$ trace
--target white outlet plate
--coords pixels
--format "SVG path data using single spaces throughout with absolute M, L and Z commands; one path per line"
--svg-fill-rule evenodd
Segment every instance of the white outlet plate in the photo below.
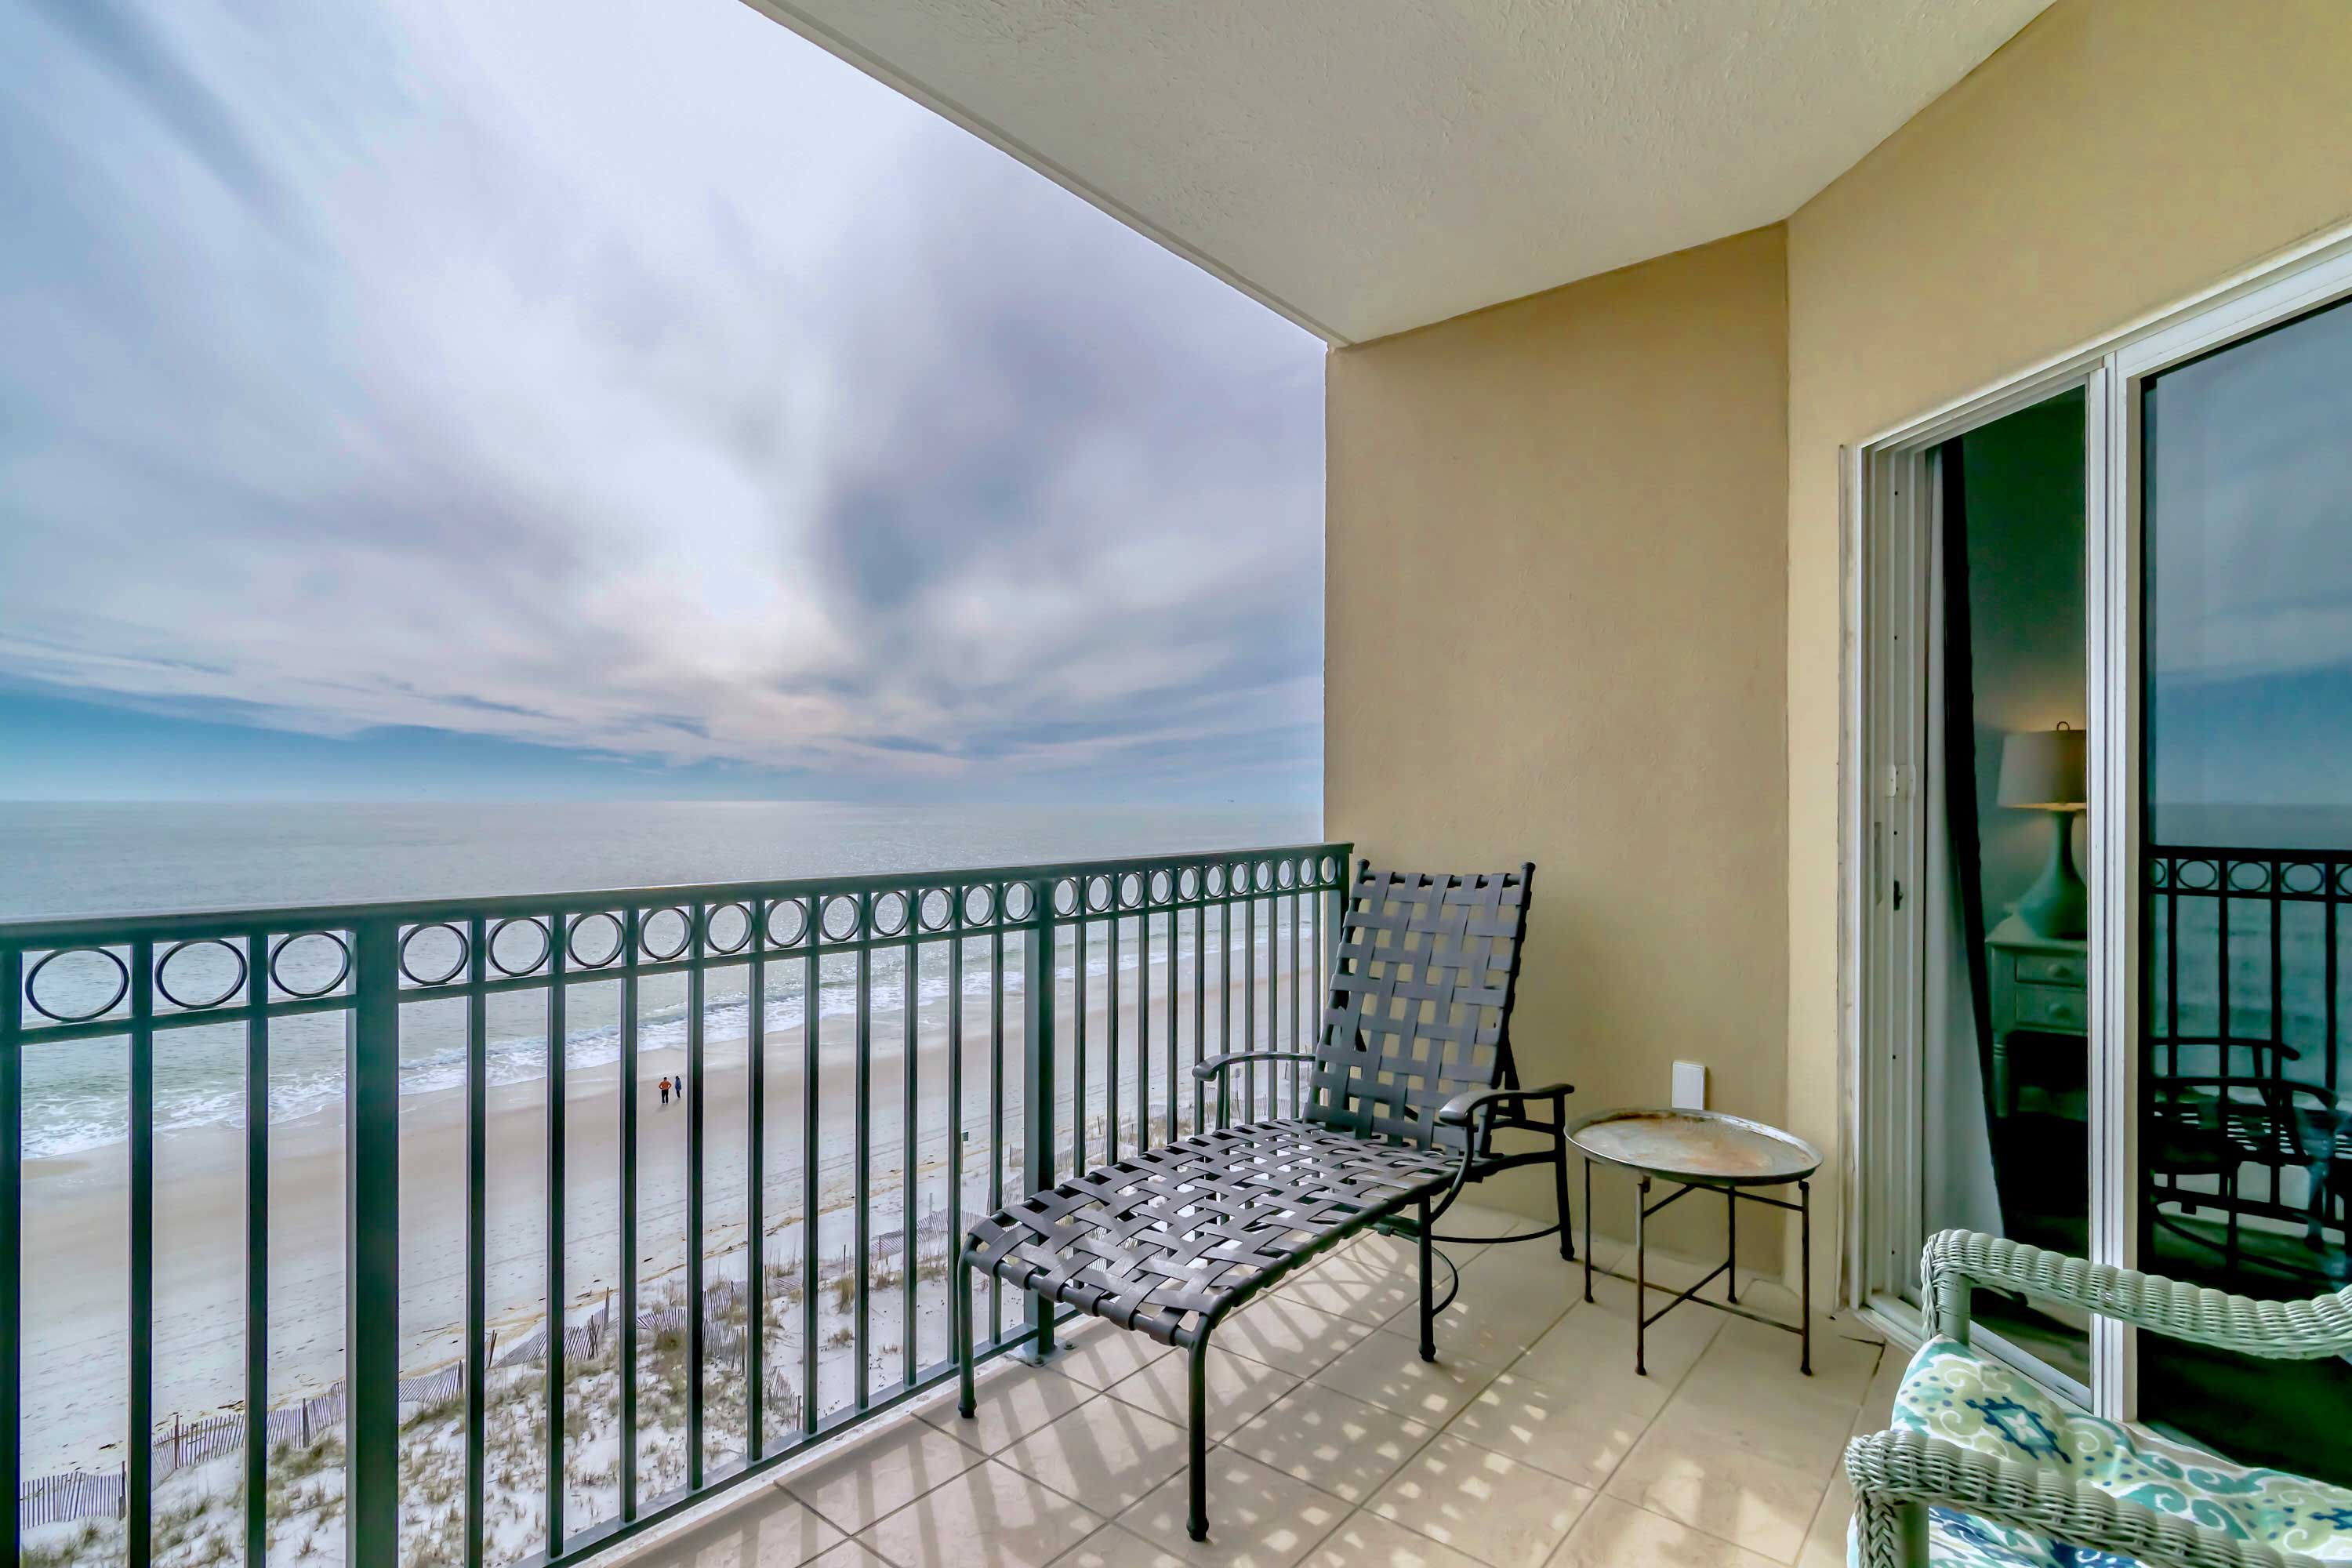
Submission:
M 1706 1110 L 1706 1069 L 1704 1063 L 1676 1060 L 1673 1068 L 1673 1084 L 1672 1104 L 1675 1109 Z

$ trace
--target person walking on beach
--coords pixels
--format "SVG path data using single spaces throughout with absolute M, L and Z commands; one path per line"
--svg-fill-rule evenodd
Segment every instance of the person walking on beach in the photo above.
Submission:
M 665 1107 L 669 1103 L 671 1092 L 671 1079 L 665 1076 L 659 1082 L 658 1087 L 661 1105 Z

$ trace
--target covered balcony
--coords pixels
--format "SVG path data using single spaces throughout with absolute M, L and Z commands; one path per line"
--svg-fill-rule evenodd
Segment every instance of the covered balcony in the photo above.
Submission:
M 2352 844 L 2221 843 L 2144 831 L 2140 442 L 2155 379 L 2352 291 L 2352 16 L 2331 4 L 1994 0 L 1971 5 L 1102 6 L 949 0 L 752 0 L 752 5 L 1327 340 L 1324 834 L 1104 861 L 0 924 L 0 1126 L 21 1130 L 29 1061 L 80 1040 L 124 1052 L 129 1305 L 121 1358 L 51 1377 L 19 1327 L 31 1295 L 71 1296 L 96 1221 L 31 1189 L 21 1134 L 0 1139 L 0 1447 L 18 1500 L 9 1543 L 20 1563 L 988 1566 L 1822 1567 L 1848 1560 L 1847 1443 L 1887 1427 L 1906 1362 L 1940 1320 L 1920 1244 L 1948 1223 L 1948 1154 L 2014 1239 L 2252 1296 L 2305 1296 L 2347 1278 L 2338 1095 Z M 1193 1071 L 1230 1051 L 1312 1051 L 1326 1026 L 1348 878 L 1360 862 L 1450 872 L 1539 866 L 1509 1032 L 1518 1081 L 1574 1085 L 1568 1115 L 1685 1100 L 1781 1130 L 1820 1154 L 1810 1222 L 1743 1218 L 1727 1277 L 1724 1207 L 1703 1194 L 1649 1222 L 1627 1172 L 1603 1167 L 1561 1215 L 1540 1167 L 1476 1184 L 1443 1218 L 1435 1359 L 1420 1357 L 1415 1246 L 1391 1225 L 1349 1237 L 1234 1315 L 1208 1366 L 1209 1539 L 1188 1531 L 1183 1358 L 1160 1340 L 983 1279 L 961 1325 L 953 1287 L 973 1219 L 1101 1165 L 1316 1100 L 1299 1065 Z M 1941 882 L 1948 824 L 1918 803 L 1969 716 L 1939 725 L 1954 623 L 1942 609 L 1967 436 L 2069 398 L 2070 703 L 2004 727 L 2089 729 L 2081 781 L 2009 805 L 2062 815 L 2054 866 L 2083 865 L 2088 923 L 1999 943 Z M 2005 1367 L 2072 1416 L 2345 1482 L 2352 1377 L 2325 1346 L 2271 1383 L 2214 1332 L 2181 1360 L 2084 1308 L 1979 1289 L 1975 1309 Z M 175 1170 L 159 1167 L 155 1061 L 189 1042 L 246 1065 L 247 1132 L 198 1175 L 242 1184 L 242 1279 L 175 1278 Z M 2033 1074 L 1935 1079 L 1930 1005 L 1964 1010 L 1990 941 L 2028 1010 L 2000 1039 Z M 272 1148 L 270 1048 L 286 1028 L 341 1031 L 341 1121 L 312 1145 Z M 104 1461 L 44 1469 L 22 1435 L 69 1426 L 99 1386 L 134 1435 Z M 557 1043 L 526 1093 L 487 1054 L 501 1013 Z M 410 1126 L 403 1075 L 450 1069 L 463 1115 Z M 244 1359 L 224 1387 L 173 1382 L 187 1346 L 236 1342 Z M 278 1319 L 326 1301 L 340 1335 L 278 1343 Z M 956 1411 L 956 1329 L 979 1344 L 976 1417 Z M 332 1267 L 289 1274 L 271 1248 L 294 1225 Z M 611 1056 L 570 1068 L 561 1041 L 604 1030 Z M 1708 1301 L 1810 1327 L 1809 1370 L 1793 1338 Z M 1580 1250 L 1517 1240 L 1567 1218 Z

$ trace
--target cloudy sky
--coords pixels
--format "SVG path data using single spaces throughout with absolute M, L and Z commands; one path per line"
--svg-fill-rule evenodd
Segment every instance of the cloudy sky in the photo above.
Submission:
M 648 796 L 1311 802 L 1320 790 L 1321 348 L 1316 341 L 732 0 L 0 0 L 0 795 L 23 797 Z
M 2153 677 L 2148 727 L 2152 800 L 2160 815 L 2167 806 L 2329 807 L 2336 844 L 2352 812 L 2352 444 L 2351 306 L 2338 306 L 2156 378 L 2144 408 L 2148 463 L 2148 663 Z M 2156 828 L 2179 841 L 2210 842 L 2205 833 L 2245 832 L 2221 822 L 2204 830 Z

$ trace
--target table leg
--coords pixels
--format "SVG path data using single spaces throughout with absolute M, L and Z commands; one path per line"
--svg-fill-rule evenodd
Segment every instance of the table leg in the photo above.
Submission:
M 1594 1300 L 1592 1290 L 1593 1264 L 1591 1175 L 1592 1163 L 1589 1156 L 1583 1160 L 1584 1173 L 1584 1217 L 1585 1241 L 1583 1263 L 1583 1300 L 1589 1304 Z
M 1738 1196 L 1736 1189 L 1726 1187 L 1725 1192 L 1727 1202 L 1727 1250 L 1726 1297 L 1727 1301 L 1737 1303 L 1737 1207 Z
M 1804 1375 L 1812 1376 L 1810 1362 L 1811 1330 L 1811 1265 L 1810 1184 L 1802 1181 L 1797 1184 L 1800 1194 L 1801 1230 L 1801 1370 Z
M 1639 1182 L 1634 1228 L 1636 1253 L 1636 1374 L 1646 1376 L 1645 1359 L 1646 1306 L 1645 1226 L 1651 1181 L 1645 1173 Z

